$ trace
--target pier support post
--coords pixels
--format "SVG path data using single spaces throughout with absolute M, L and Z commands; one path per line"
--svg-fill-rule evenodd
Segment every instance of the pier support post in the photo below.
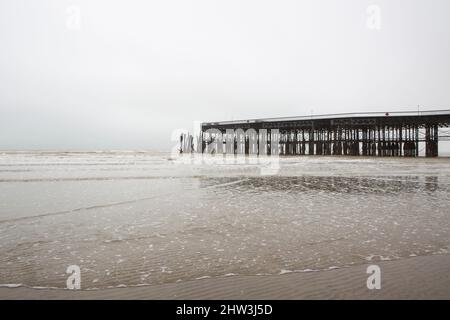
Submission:
M 425 140 L 426 146 L 426 157 L 437 157 L 438 155 L 438 126 L 434 125 L 436 126 L 426 126 L 425 131 L 425 136 L 426 142 Z

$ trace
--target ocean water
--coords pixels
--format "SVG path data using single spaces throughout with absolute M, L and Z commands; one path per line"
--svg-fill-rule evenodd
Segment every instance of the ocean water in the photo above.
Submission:
M 67 266 L 78 265 L 81 271 L 81 289 L 89 289 L 158 284 L 237 275 L 269 275 L 296 272 L 321 271 L 383 260 L 403 259 L 416 256 L 448 253 L 450 249 L 450 158 L 424 159 L 344 157 L 286 157 L 277 159 L 276 170 L 261 174 L 260 166 L 250 161 L 237 163 L 215 158 L 214 163 L 199 161 L 200 155 L 179 158 L 166 153 L 134 152 L 0 152 L 0 285 L 58 288 L 66 288 Z

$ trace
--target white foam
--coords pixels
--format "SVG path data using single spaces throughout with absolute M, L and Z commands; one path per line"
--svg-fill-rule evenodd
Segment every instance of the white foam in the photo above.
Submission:
M 25 286 L 22 284 L 0 284 L 0 287 L 2 287 L 15 288 Z
M 279 274 L 282 275 L 283 274 L 292 273 L 293 271 L 292 270 L 288 270 L 282 269 Z

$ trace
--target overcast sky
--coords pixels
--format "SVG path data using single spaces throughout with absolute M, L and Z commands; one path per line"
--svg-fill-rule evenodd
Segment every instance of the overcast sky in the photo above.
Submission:
M 177 128 L 191 128 L 194 121 L 208 121 L 360 111 L 416 110 L 419 103 L 422 109 L 450 109 L 450 0 L 401 0 L 375 1 L 353 0 L 221 0 L 166 0 L 162 1 L 60 0 L 0 0 L 0 149 L 171 149 L 171 132 Z

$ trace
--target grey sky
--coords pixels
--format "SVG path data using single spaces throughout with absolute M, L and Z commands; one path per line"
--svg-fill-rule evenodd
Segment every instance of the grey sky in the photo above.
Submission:
M 194 120 L 212 121 L 248 118 L 318 114 L 337 112 L 405 110 L 416 109 L 418 104 L 424 109 L 450 109 L 450 0 L 405 0 L 373 1 L 351 0 L 310 0 L 306 1 L 282 0 L 211 0 L 127 1 L 93 0 L 86 1 L 0 0 L 0 149 L 171 149 L 171 130 L 181 127 L 189 129 Z M 381 30 L 367 28 L 367 6 L 377 4 L 381 10 Z M 74 9 L 80 9 L 80 29 L 73 23 Z

